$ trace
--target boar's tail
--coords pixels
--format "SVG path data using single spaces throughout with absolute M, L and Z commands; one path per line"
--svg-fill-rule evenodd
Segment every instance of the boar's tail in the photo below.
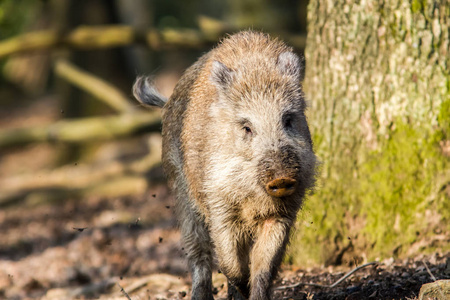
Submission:
M 168 99 L 161 95 L 158 91 L 153 85 L 150 78 L 143 76 L 139 76 L 136 80 L 133 86 L 133 95 L 139 102 L 145 106 L 152 106 L 163 107 L 165 103 L 166 103 Z

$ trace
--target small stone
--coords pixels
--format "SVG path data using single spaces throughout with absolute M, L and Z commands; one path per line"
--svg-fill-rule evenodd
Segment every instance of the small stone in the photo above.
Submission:
M 402 286 L 400 285 L 396 285 L 395 284 L 394 289 L 396 292 L 400 292 L 404 290 Z
M 361 287 L 357 286 L 351 286 L 353 287 L 348 287 L 346 290 L 347 293 L 352 294 L 360 291 L 361 289 Z
M 405 272 L 404 271 L 401 275 L 401 277 L 405 278 L 409 278 L 411 275 L 409 273 Z
M 450 298 L 450 280 L 439 280 L 434 282 L 422 285 L 422 286 L 419 292 L 419 296 L 418 299 L 420 300 L 437 299 L 441 299 L 443 294 L 445 300 Z

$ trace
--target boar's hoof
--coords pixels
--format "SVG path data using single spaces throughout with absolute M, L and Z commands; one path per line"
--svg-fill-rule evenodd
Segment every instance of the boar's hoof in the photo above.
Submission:
M 286 177 L 280 177 L 269 182 L 266 186 L 266 190 L 269 195 L 275 197 L 284 197 L 292 195 L 295 192 L 297 184 L 297 181 L 294 179 Z

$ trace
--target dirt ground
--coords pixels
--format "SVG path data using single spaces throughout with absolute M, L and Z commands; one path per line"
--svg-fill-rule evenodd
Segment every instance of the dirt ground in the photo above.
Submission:
M 71 199 L 62 202 L 34 205 L 16 205 L 4 208 L 0 212 L 0 298 L 11 299 L 41 298 L 46 299 L 100 298 L 109 299 L 126 299 L 127 295 L 132 299 L 190 299 L 190 282 L 173 212 L 173 199 L 165 185 L 161 184 L 150 188 L 147 194 L 138 197 Z M 273 299 L 406 299 L 416 297 L 422 284 L 433 281 L 431 274 L 437 279 L 450 279 L 450 254 L 436 254 L 404 260 L 386 260 L 380 264 L 362 269 L 334 288 L 327 288 L 302 285 L 308 283 L 328 285 L 342 277 L 351 268 L 335 267 L 307 269 L 285 266 L 275 284 Z M 226 299 L 226 281 L 224 276 L 216 271 L 214 275 L 214 287 L 217 299 Z M 296 288 L 288 286 L 301 283 Z

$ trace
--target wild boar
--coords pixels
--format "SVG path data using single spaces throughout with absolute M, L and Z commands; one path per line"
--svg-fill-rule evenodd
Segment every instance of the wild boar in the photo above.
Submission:
M 162 107 L 163 165 L 176 198 L 176 211 L 192 277 L 192 299 L 213 299 L 212 278 L 213 253 L 217 255 L 219 269 L 228 277 L 228 299 L 269 299 L 272 280 L 276 275 L 289 240 L 291 230 L 306 193 L 312 189 L 315 181 L 316 159 L 305 114 L 306 105 L 301 85 L 303 67 L 301 59 L 284 43 L 265 34 L 252 31 L 244 31 L 224 39 L 216 48 L 205 54 L 185 72 L 168 101 L 158 94 L 148 78 L 141 77 L 136 80 L 133 90 L 135 96 L 142 104 Z

